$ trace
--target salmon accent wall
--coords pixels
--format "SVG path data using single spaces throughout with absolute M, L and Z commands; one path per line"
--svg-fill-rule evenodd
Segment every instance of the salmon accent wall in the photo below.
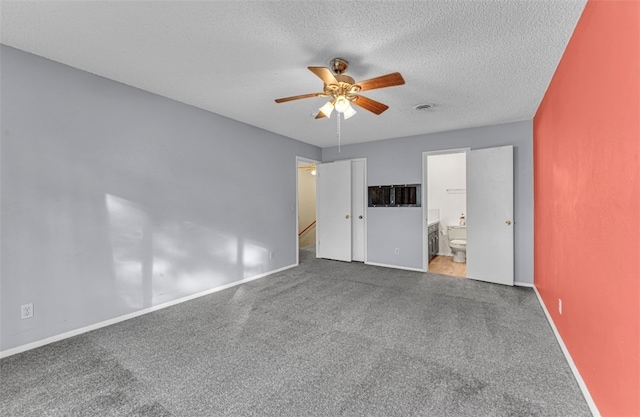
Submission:
M 640 1 L 599 1 L 589 0 L 534 119 L 534 282 L 598 409 L 603 416 L 640 416 L 640 177 Z M 562 299 L 562 315 L 558 310 Z

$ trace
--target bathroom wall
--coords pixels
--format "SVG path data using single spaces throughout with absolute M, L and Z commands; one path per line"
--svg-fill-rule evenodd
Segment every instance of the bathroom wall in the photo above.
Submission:
M 458 225 L 461 214 L 466 214 L 466 153 L 454 153 L 439 155 L 427 155 L 427 197 L 429 209 L 440 209 L 440 224 L 441 230 L 439 248 L 439 255 L 452 256 L 446 233 L 446 227 L 450 225 Z
M 532 120 L 510 123 L 358 144 L 322 149 L 323 162 L 357 158 L 367 158 L 367 185 L 422 183 L 422 152 L 468 148 L 477 149 L 509 145 L 514 146 L 514 231 L 515 277 L 516 284 L 533 284 L 533 167 L 532 144 Z M 422 208 L 367 208 L 367 261 L 404 268 L 423 270 L 423 254 L 426 250 L 426 244 L 423 240 L 423 230 L 428 212 L 423 213 Z M 400 248 L 400 253 L 396 255 L 393 248 Z
M 589 0 L 534 119 L 535 191 L 535 284 L 597 407 L 603 416 L 640 416 L 640 85 L 640 1 L 597 1 Z M 562 314 L 558 309 L 562 300 Z
M 318 148 L 35 56 L 6 46 L 0 46 L 1 120 L 1 237 L 0 352 L 39 341 L 293 265 L 296 261 L 296 155 L 319 160 L 322 152 Z M 34 318 L 20 320 L 20 305 L 34 302 Z

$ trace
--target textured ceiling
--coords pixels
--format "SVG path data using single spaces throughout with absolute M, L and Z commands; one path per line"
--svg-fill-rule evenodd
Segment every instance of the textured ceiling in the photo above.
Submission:
M 336 118 L 316 120 L 311 116 L 327 99 L 315 98 L 276 104 L 274 98 L 322 91 L 322 82 L 305 67 L 326 66 L 333 57 L 345 58 L 350 64 L 347 73 L 359 81 L 399 70 L 406 81 L 406 85 L 370 91 L 363 95 L 391 106 L 379 117 L 357 107 L 358 115 L 342 123 L 342 144 L 363 142 L 529 119 L 534 115 L 587 0 L 405 1 L 295 1 L 147 1 L 89 1 L 51 2 L 1 1 L 1 43 L 26 51 L 255 126 L 322 147 L 336 145 Z M 416 111 L 414 106 L 425 103 L 435 104 L 433 111 Z

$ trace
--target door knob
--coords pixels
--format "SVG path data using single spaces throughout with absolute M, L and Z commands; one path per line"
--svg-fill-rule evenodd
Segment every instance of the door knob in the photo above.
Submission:
M 360 219 L 363 219 L 363 216 L 361 215 L 360 214 L 358 218 Z
M 510 220 L 506 220 L 505 224 L 506 222 L 506 225 L 511 225 L 511 221 Z
M 345 217 L 345 219 L 349 219 L 350 217 L 350 216 L 348 213 Z

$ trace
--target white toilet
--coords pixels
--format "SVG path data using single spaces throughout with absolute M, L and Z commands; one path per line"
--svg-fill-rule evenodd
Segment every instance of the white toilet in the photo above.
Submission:
M 466 246 L 467 242 L 466 237 L 466 226 L 447 226 L 447 235 L 450 247 L 453 253 L 453 261 L 459 263 L 466 263 Z

